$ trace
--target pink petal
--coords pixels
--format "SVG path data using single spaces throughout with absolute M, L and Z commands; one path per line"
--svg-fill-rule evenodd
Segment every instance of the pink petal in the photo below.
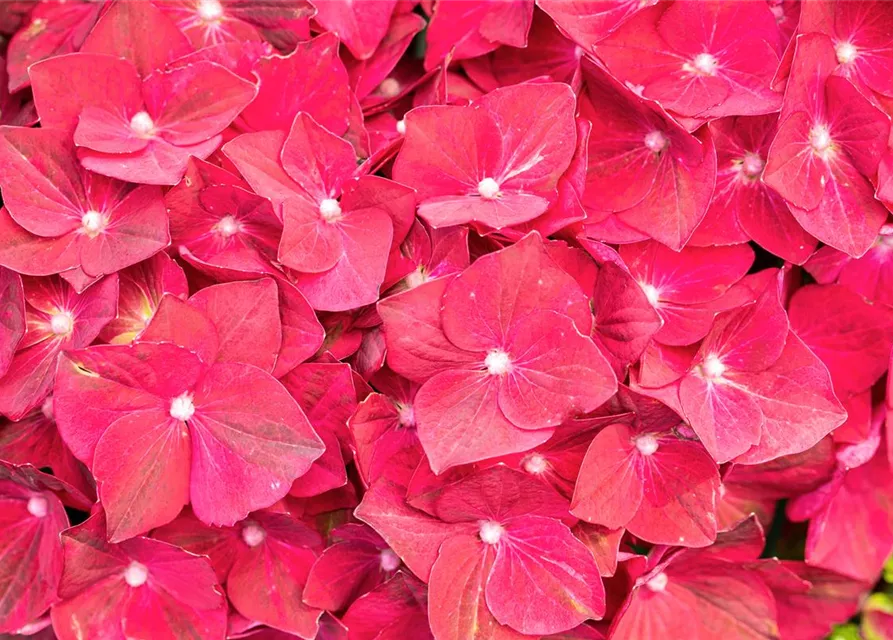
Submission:
M 171 20 L 160 9 L 150 4 L 139 3 L 116 6 L 104 14 L 88 36 L 82 48 L 84 52 L 105 54 L 129 60 L 144 78 L 153 71 L 164 67 L 174 60 L 191 52 L 192 48 L 185 37 Z
M 519 320 L 511 329 L 505 349 L 512 361 L 511 369 L 499 391 L 499 405 L 506 418 L 514 425 L 526 429 L 538 429 L 558 425 L 570 416 L 592 411 L 607 400 L 616 391 L 616 379 L 607 361 L 592 341 L 578 333 L 572 320 L 566 316 L 548 312 L 535 312 Z
M 455 532 L 455 525 L 449 525 L 407 505 L 404 489 L 384 479 L 369 488 L 355 511 L 356 518 L 371 526 L 400 557 L 410 570 L 422 580 L 427 582 L 442 543 Z
M 416 398 L 415 407 L 419 438 L 435 473 L 440 473 L 454 466 L 526 450 L 544 442 L 552 435 L 552 429 L 522 431 L 509 422 L 497 405 L 498 382 L 484 372 L 455 370 L 439 373 L 422 386 Z
M 189 299 L 189 305 L 205 314 L 215 328 L 219 341 L 215 359 L 219 362 L 237 362 L 252 365 L 272 373 L 282 341 L 282 332 L 278 306 L 279 302 L 278 289 L 273 279 L 267 278 L 254 281 L 228 283 L 207 287 Z
M 377 306 L 383 322 L 388 349 L 388 365 L 396 372 L 414 381 L 422 382 L 441 372 L 476 361 L 475 355 L 456 347 L 444 336 L 439 309 L 443 293 L 453 277 L 445 277 L 432 280 L 405 292 L 383 299 Z
M 303 638 L 315 638 L 321 610 L 309 607 L 302 602 L 302 594 L 310 569 L 317 556 L 308 544 L 316 534 L 286 514 L 270 513 L 258 518 L 257 525 L 261 526 L 265 534 L 264 540 L 252 548 L 241 542 L 240 553 L 230 573 L 227 585 L 227 592 L 236 610 L 247 617 L 297 635 Z
M 29 70 L 35 102 L 43 128 L 57 129 L 70 134 L 74 132 L 81 112 L 88 106 L 109 108 L 110 104 L 129 114 L 134 114 L 143 108 L 140 77 L 135 67 L 126 60 L 108 55 L 77 53 L 56 57 L 36 64 Z
M 0 483 L 0 528 L 3 532 L 0 542 L 0 599 L 3 603 L 3 618 L 0 624 L 0 632 L 13 634 L 42 615 L 57 598 L 56 591 L 62 574 L 63 556 L 58 537 L 62 530 L 68 528 L 68 518 L 61 502 L 51 491 L 38 492 L 4 478 Z M 42 501 L 46 513 L 40 518 L 28 509 L 31 500 Z
M 444 330 L 452 343 L 461 348 L 471 351 L 482 351 L 496 347 L 503 347 L 509 341 L 518 321 L 527 314 L 535 310 L 550 311 L 569 316 L 573 319 L 579 331 L 588 333 L 592 321 L 588 298 L 573 278 L 557 266 L 544 250 L 540 235 L 534 232 L 508 248 L 482 257 L 451 282 L 444 294 L 442 318 Z
M 260 79 L 260 90 L 256 98 L 243 112 L 240 118 L 246 131 L 266 131 L 272 129 L 286 130 L 290 127 L 295 116 L 304 111 L 321 125 L 336 135 L 342 135 L 347 130 L 349 105 L 349 85 L 347 73 L 338 55 L 338 40 L 334 34 L 327 33 L 301 44 L 288 56 L 273 55 L 261 58 L 255 70 Z

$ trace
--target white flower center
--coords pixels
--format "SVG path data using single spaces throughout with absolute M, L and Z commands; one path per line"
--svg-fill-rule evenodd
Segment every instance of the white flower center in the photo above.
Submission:
M 643 434 L 635 439 L 635 446 L 640 453 L 646 456 L 653 455 L 658 450 L 659 444 L 657 438 L 652 434 Z
M 400 425 L 405 428 L 415 427 L 415 421 L 414 410 L 412 405 L 400 405 L 398 408 L 398 421 Z
M 205 22 L 214 22 L 218 20 L 223 16 L 224 10 L 219 0 L 200 0 L 197 11 L 200 18 Z
M 406 127 L 405 120 L 402 119 L 396 122 L 396 131 L 401 135 L 405 135 L 406 133 Z
M 648 133 L 644 138 L 645 146 L 654 153 L 659 153 L 665 150 L 669 144 L 669 140 L 663 132 L 655 130 Z
M 131 587 L 136 588 L 142 586 L 148 580 L 148 570 L 146 566 L 133 560 L 125 570 L 124 575 L 125 582 Z
M 383 571 L 388 572 L 394 571 L 401 565 L 401 561 L 398 555 L 390 549 L 386 549 L 380 552 L 380 566 Z
M 261 526 L 253 522 L 248 522 L 242 527 L 241 536 L 246 545 L 250 547 L 255 547 L 263 543 L 266 537 L 266 532 Z
M 48 502 L 46 498 L 42 496 L 32 496 L 27 503 L 27 509 L 30 514 L 38 518 L 42 518 L 46 516 L 48 511 Z
M 485 521 L 480 524 L 480 530 L 479 534 L 482 541 L 487 544 L 494 545 L 499 542 L 504 532 L 504 528 L 498 523 L 494 521 Z
M 195 411 L 191 393 L 184 393 L 172 399 L 170 410 L 170 416 L 178 420 L 187 421 L 192 418 Z
M 499 196 L 500 186 L 493 178 L 487 177 L 478 182 L 478 193 L 482 198 L 490 200 L 497 198 Z
M 107 218 L 100 213 L 94 210 L 90 210 L 83 215 L 81 221 L 83 234 L 84 233 L 92 239 L 104 231 L 108 223 Z
M 496 375 L 503 376 L 511 370 L 511 362 L 509 356 L 505 351 L 499 350 L 495 350 L 488 353 L 485 359 L 485 365 L 490 375 Z
M 840 42 L 836 45 L 835 50 L 837 59 L 840 64 L 848 64 L 853 62 L 859 55 L 856 47 L 851 42 Z
M 50 325 L 52 332 L 56 335 L 67 335 L 73 330 L 73 318 L 71 314 L 67 312 L 60 312 L 51 316 L 50 321 Z
M 380 83 L 379 88 L 380 93 L 385 97 L 390 98 L 397 96 L 401 90 L 400 82 L 394 78 L 388 77 Z
M 522 464 L 524 470 L 528 473 L 536 475 L 543 473 L 548 469 L 548 463 L 545 457 L 538 453 L 534 453 L 525 459 Z
M 706 52 L 696 55 L 692 61 L 691 65 L 698 74 L 710 76 L 714 76 L 718 65 L 718 60 L 712 55 Z
M 241 226 L 239 222 L 231 215 L 227 215 L 219 220 L 214 227 L 214 231 L 215 231 L 225 238 L 228 238 L 240 232 Z
M 49 395 L 44 401 L 41 406 L 41 411 L 45 418 L 50 419 L 50 420 L 54 419 L 53 400 L 53 396 Z
M 640 283 L 640 287 L 641 287 L 649 303 L 653 306 L 657 306 L 659 299 L 659 293 L 656 287 L 650 284 L 646 283 Z
M 726 369 L 726 367 L 716 355 L 708 355 L 705 359 L 702 368 L 705 376 L 711 380 L 716 380 L 722 377 Z
M 149 114 L 144 111 L 140 111 L 133 116 L 130 122 L 130 125 L 133 131 L 140 137 L 147 137 L 151 136 L 154 130 L 155 126 L 154 122 Z
M 765 163 L 761 157 L 757 154 L 748 153 L 744 158 L 741 165 L 742 171 L 748 178 L 758 178 L 762 173 Z
M 818 155 L 824 155 L 830 148 L 832 144 L 832 141 L 828 127 L 822 124 L 818 124 L 813 126 L 809 133 L 809 140 L 814 152 Z
M 668 578 L 665 573 L 661 572 L 647 581 L 646 585 L 652 592 L 661 592 L 666 589 L 668 582 Z
M 320 203 L 319 210 L 320 214 L 324 221 L 331 223 L 340 219 L 342 211 L 339 202 L 335 199 L 327 198 Z
M 416 269 L 407 275 L 404 280 L 407 287 L 412 289 L 428 281 L 428 276 L 423 265 L 419 265 Z

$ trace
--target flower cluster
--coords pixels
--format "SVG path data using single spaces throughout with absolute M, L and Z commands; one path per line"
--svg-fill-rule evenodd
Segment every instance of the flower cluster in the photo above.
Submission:
M 820 639 L 839 623 L 847 637 L 893 638 L 893 598 L 876 588 L 893 545 L 893 377 L 887 377 L 893 345 L 893 48 L 893 4 L 875 0 L 117 0 L 9 0 L 0 10 L 0 633 L 45 639 L 482 640 Z

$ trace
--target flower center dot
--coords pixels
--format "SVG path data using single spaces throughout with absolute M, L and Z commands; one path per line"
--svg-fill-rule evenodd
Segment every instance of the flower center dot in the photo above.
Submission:
M 394 571 L 401 565 L 401 561 L 398 555 L 390 549 L 386 549 L 380 552 L 380 566 L 382 570 L 388 572 Z
M 231 215 L 227 215 L 218 221 L 214 228 L 219 234 L 226 238 L 236 235 L 241 230 L 241 226 L 237 220 Z
M 322 218 L 329 223 L 334 222 L 340 219 L 342 211 L 339 202 L 334 199 L 324 199 L 320 204 L 319 210 Z
M 762 158 L 756 154 L 747 154 L 744 158 L 742 164 L 742 170 L 745 175 L 750 178 L 758 178 L 762 173 L 765 164 Z
M 179 396 L 174 398 L 171 403 L 170 412 L 171 417 L 183 421 L 187 421 L 192 418 L 195 410 L 191 395 L 187 393 L 184 393 Z
M 408 428 L 415 427 L 415 421 L 414 408 L 410 405 L 400 405 L 398 408 L 398 421 L 401 427 Z
M 91 209 L 83 215 L 81 221 L 83 232 L 90 237 L 93 238 L 100 234 L 104 230 L 107 225 L 107 219 L 100 213 Z
M 503 376 L 511 370 L 511 362 L 507 352 L 500 350 L 494 350 L 487 354 L 485 361 L 485 365 L 490 375 L 496 375 Z
M 200 0 L 198 7 L 198 14 L 201 19 L 206 22 L 213 22 L 218 20 L 223 16 L 224 10 L 219 0 Z
M 640 453 L 647 456 L 653 455 L 658 450 L 658 439 L 652 434 L 644 434 L 635 439 L 635 446 Z
M 646 283 L 641 283 L 640 285 L 648 301 L 652 306 L 656 306 L 659 301 L 659 293 L 657 289 L 653 285 Z
M 405 282 L 408 288 L 412 289 L 428 281 L 428 276 L 424 265 L 420 265 L 405 277 Z
M 140 111 L 133 116 L 130 122 L 130 126 L 135 133 L 141 137 L 147 137 L 151 135 L 154 130 L 155 125 L 150 115 L 144 111 Z
M 697 72 L 703 75 L 711 76 L 714 75 L 718 66 L 718 61 L 711 53 L 703 53 L 696 55 L 692 62 L 692 65 Z
M 406 131 L 406 127 L 405 120 L 402 119 L 396 122 L 396 131 L 401 135 L 405 135 Z
M 400 92 L 401 89 L 399 81 L 393 78 L 389 77 L 383 80 L 379 86 L 380 93 L 385 97 L 391 98 L 397 96 Z
M 242 540 L 250 547 L 255 547 L 263 543 L 266 537 L 266 532 L 261 526 L 253 522 L 249 522 L 244 525 L 241 532 Z
M 50 321 L 50 325 L 52 332 L 56 335 L 67 335 L 73 330 L 73 319 L 70 313 L 66 312 L 60 312 L 51 316 Z
M 840 64 L 848 64 L 853 62 L 859 55 L 856 47 L 851 42 L 840 42 L 836 45 L 835 50 L 837 59 Z
M 148 570 L 146 566 L 138 562 L 134 561 L 125 569 L 124 576 L 125 582 L 131 587 L 136 588 L 142 586 L 148 580 Z
M 494 545 L 499 542 L 505 529 L 498 523 L 494 521 L 483 521 L 480 526 L 480 532 L 479 534 L 482 541 L 487 544 Z
M 706 357 L 702 366 L 704 374 L 708 379 L 715 380 L 721 378 L 727 368 L 719 359 L 716 355 L 710 355 Z
M 30 514 L 38 518 L 42 518 L 46 516 L 48 511 L 48 502 L 46 498 L 42 496 L 32 496 L 27 503 L 27 509 Z
M 654 153 L 659 153 L 666 149 L 669 144 L 669 141 L 665 134 L 660 131 L 655 130 L 648 133 L 645 137 L 645 146 Z
M 666 574 L 662 572 L 656 575 L 647 581 L 646 585 L 651 591 L 656 592 L 661 592 L 665 590 L 667 586 L 668 582 L 668 578 Z
M 478 193 L 482 198 L 490 200 L 497 198 L 499 196 L 500 186 L 493 178 L 486 177 L 478 183 Z
M 526 458 L 523 463 L 524 470 L 528 473 L 537 475 L 545 472 L 548 467 L 548 463 L 545 457 L 538 453 L 534 453 Z
M 826 125 L 816 125 L 810 130 L 809 137 L 810 143 L 815 153 L 821 155 L 828 151 L 832 144 L 830 133 Z
M 53 396 L 48 396 L 44 401 L 41 406 L 41 411 L 45 418 L 52 420 L 54 418 L 53 403 Z

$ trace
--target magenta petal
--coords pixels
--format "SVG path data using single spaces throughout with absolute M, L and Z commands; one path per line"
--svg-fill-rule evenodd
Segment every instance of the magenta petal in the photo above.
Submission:
M 479 538 L 467 534 L 454 536 L 445 541 L 432 570 L 429 591 L 429 615 L 431 629 L 437 639 L 452 640 L 463 640 L 467 638 L 480 637 L 490 640 L 520 640 L 526 636 L 509 627 L 500 624 L 490 612 L 485 597 L 485 590 L 488 583 L 495 558 L 492 548 L 482 543 Z
M 154 138 L 143 150 L 125 154 L 99 152 L 83 147 L 79 149 L 78 155 L 83 166 L 91 171 L 117 179 L 151 185 L 173 185 L 179 182 L 186 171 L 189 159 L 193 156 L 204 159 L 217 149 L 221 141 L 220 136 L 214 136 L 207 140 L 188 146 L 175 146 L 160 138 Z
M 323 452 L 323 446 L 299 407 L 279 382 L 263 371 L 249 365 L 220 363 L 211 367 L 195 389 L 195 414 L 189 424 L 194 444 L 191 475 L 191 501 L 197 517 L 208 524 L 231 525 L 247 516 L 248 512 L 269 506 L 286 495 L 293 480 L 302 475 Z
M 285 57 L 276 55 L 262 57 L 255 67 L 255 72 L 260 79 L 260 90 L 255 99 L 242 113 L 240 119 L 247 131 L 287 130 L 298 113 L 303 112 L 307 113 L 322 126 L 337 135 L 342 135 L 347 130 L 350 99 L 349 81 L 346 70 L 338 55 L 339 42 L 334 34 L 327 33 L 308 41 L 299 43 L 294 52 Z
M 80 240 L 80 265 L 87 275 L 95 276 L 113 273 L 148 258 L 168 246 L 170 241 L 166 211 L 160 191 L 157 187 L 142 186 L 129 193 L 108 212 L 109 220 L 106 229 L 95 238 Z
M 189 500 L 189 463 L 192 454 L 189 433 L 184 424 L 172 418 L 161 409 L 151 409 L 127 414 L 111 424 L 97 443 L 93 471 L 99 485 L 99 494 L 106 511 L 109 541 L 116 543 L 146 532 L 173 520 Z
M 443 293 L 453 278 L 449 276 L 432 280 L 410 290 L 381 300 L 377 307 L 382 318 L 388 349 L 387 360 L 390 367 L 396 372 L 414 381 L 423 382 L 436 374 L 458 366 L 469 365 L 475 361 L 475 355 L 453 345 L 444 334 L 439 309 Z
M 568 630 L 588 619 L 602 617 L 605 609 L 605 593 L 594 558 L 587 548 L 573 536 L 565 525 L 554 520 L 535 516 L 522 516 L 506 521 L 504 537 L 497 546 L 496 555 L 486 587 L 486 601 L 495 618 L 502 623 L 527 634 L 547 634 Z
M 356 508 L 355 515 L 361 521 L 371 526 L 387 543 L 415 575 L 427 582 L 442 543 L 455 532 L 456 528 L 407 505 L 405 498 L 405 490 L 385 479 L 376 483 L 366 492 L 360 505 Z
M 68 527 L 68 518 L 58 497 L 49 491 L 37 491 L 8 479 L 0 480 L 0 554 L 0 599 L 3 603 L 3 615 L 0 621 L 0 632 L 13 634 L 44 614 L 57 597 L 56 593 L 62 574 L 63 557 L 57 536 Z M 34 513 L 35 503 L 43 507 L 43 516 Z
M 19 342 L 25 334 L 25 306 L 24 295 L 21 278 L 14 272 L 7 269 L 0 268 L 0 320 L 0 326 L 3 330 L 0 334 L 0 378 L 6 373 L 10 365 Z
M 209 62 L 200 61 L 189 65 L 156 72 L 146 78 L 143 84 L 143 94 L 148 111 L 154 116 L 158 135 L 173 145 L 185 147 L 203 142 L 218 134 L 229 125 L 257 94 L 255 85 L 242 79 L 219 65 Z M 202 100 L 207 95 L 214 95 L 214 100 Z
M 318 627 L 318 621 L 322 611 L 305 605 L 302 600 L 302 594 L 309 572 L 317 556 L 312 547 L 316 543 L 317 535 L 298 521 L 284 514 L 258 514 L 257 519 L 243 523 L 243 541 L 239 543 L 240 551 L 228 578 L 227 592 L 236 610 L 249 618 L 297 635 L 302 638 L 315 638 Z M 259 542 L 250 547 L 245 541 L 244 527 L 258 527 L 263 536 Z
M 321 273 L 302 273 L 298 275 L 296 285 L 314 309 L 329 311 L 344 311 L 358 308 L 375 302 L 379 296 L 387 265 L 387 257 L 393 235 L 392 223 L 389 216 L 380 209 L 349 211 L 338 225 L 342 238 L 342 255 L 334 267 Z
M 609 528 L 623 527 L 633 518 L 643 498 L 643 485 L 632 432 L 625 425 L 617 424 L 606 427 L 593 439 L 579 472 L 571 506 L 573 514 L 591 523 L 596 523 Z
M 54 392 L 54 407 L 58 426 L 64 440 L 76 457 L 89 466 L 93 463 L 94 452 L 98 441 L 109 426 L 121 417 L 131 412 L 156 408 L 168 410 L 171 399 L 191 388 L 199 377 L 204 367 L 195 355 L 179 347 L 169 344 L 151 344 L 145 343 L 132 346 L 99 346 L 66 353 L 60 358 Z

